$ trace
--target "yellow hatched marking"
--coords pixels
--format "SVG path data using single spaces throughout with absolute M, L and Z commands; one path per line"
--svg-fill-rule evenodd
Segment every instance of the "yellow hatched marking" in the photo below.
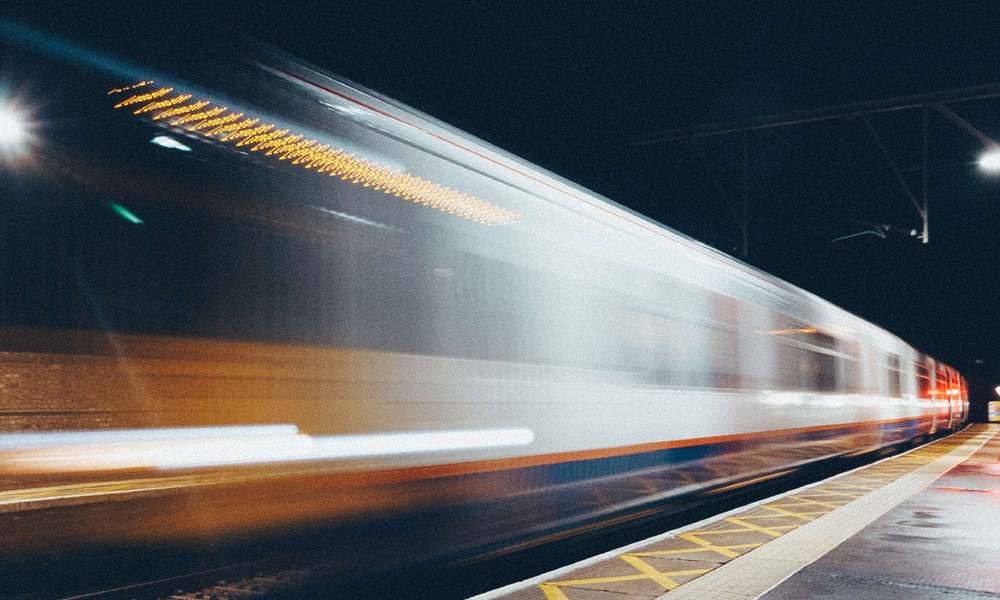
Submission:
M 651 580 L 667 590 L 676 589 L 680 585 L 670 577 L 701 575 L 712 569 L 706 568 L 677 571 L 661 572 L 644 561 L 637 554 L 626 554 L 618 557 L 641 573 L 634 574 L 560 581 L 544 583 L 538 586 L 545 595 L 548 600 L 569 600 L 561 588 L 563 587 L 645 580 Z
M 728 522 L 748 528 L 741 531 L 748 531 L 750 530 L 763 533 L 773 537 L 779 537 L 783 533 L 770 528 L 759 526 L 737 517 L 732 517 L 724 519 Z
M 570 600 L 561 590 L 558 585 L 544 583 L 538 585 L 538 586 L 544 594 L 547 600 Z
M 810 496 L 823 497 L 838 496 L 847 497 L 849 501 L 855 499 L 860 496 L 857 494 L 853 494 L 841 492 L 836 492 L 824 490 L 817 490 L 818 493 L 812 494 L 800 494 L 801 497 L 812 497 Z
M 628 553 L 633 556 L 657 556 L 675 554 L 685 554 L 703 552 L 713 552 L 720 547 L 713 546 L 711 547 L 697 547 L 685 549 L 676 549 L 655 551 L 639 552 Z M 732 549 L 748 549 L 758 547 L 763 544 L 755 543 L 742 544 L 726 546 L 725 548 Z
M 860 483 L 850 482 L 842 482 L 837 484 L 831 484 L 828 486 L 824 486 L 824 489 L 841 490 L 858 490 L 858 492 L 854 495 L 859 496 L 872 490 L 872 486 L 868 486 Z
M 776 505 L 767 505 L 763 507 L 780 514 L 775 516 L 783 516 L 799 518 L 808 521 L 813 521 L 816 517 L 810 515 L 815 514 L 828 514 L 826 513 L 799 513 L 782 509 Z
M 694 533 L 700 536 L 712 535 L 745 533 L 750 530 L 746 528 L 741 528 L 739 529 L 729 529 L 707 530 L 698 531 Z M 727 517 L 726 522 L 732 522 Z
M 810 505 L 821 506 L 832 510 L 843 505 L 826 502 L 822 502 L 806 498 L 798 495 L 788 497 L 801 501 L 801 504 L 782 504 L 778 506 L 799 506 Z
M 733 551 L 728 546 L 717 546 L 706 540 L 702 540 L 698 535 L 702 535 L 708 532 L 697 532 L 697 535 L 694 533 L 682 533 L 677 537 L 706 548 L 729 558 L 735 558 L 741 555 Z M 754 547 L 762 545 L 762 544 L 743 545 L 745 546 Z
M 664 573 L 660 572 L 650 565 L 644 562 L 641 558 L 631 555 L 622 555 L 620 558 L 647 576 L 662 587 L 669 590 L 679 587 L 679 584 Z M 698 569 L 671 573 L 670 575 L 678 576 L 683 575 L 700 575 L 710 569 Z
M 605 577 L 570 580 L 554 582 L 548 584 L 563 587 L 578 585 L 583 585 L 605 583 L 611 583 L 647 579 L 651 578 L 646 574 L 629 574 L 631 575 L 613 576 Z
M 717 545 L 703 538 L 714 535 L 759 532 L 775 538 L 888 484 L 960 446 L 972 435 L 964 435 L 960 439 L 950 438 L 948 444 L 936 443 L 931 447 L 922 448 L 905 457 L 896 457 L 892 462 L 871 466 L 837 480 L 782 498 L 783 502 L 762 505 L 734 517 L 728 517 L 707 525 L 706 529 L 678 534 L 675 539 L 692 543 L 693 547 L 664 550 L 631 552 L 617 557 L 641 573 L 620 576 L 550 582 L 538 585 L 547 600 L 570 600 L 561 588 L 566 586 L 633 581 L 650 579 L 668 591 L 681 586 L 671 577 L 696 576 L 709 572 L 712 568 L 670 572 L 661 572 L 640 558 L 645 557 L 680 555 L 711 552 L 733 559 L 754 548 L 761 547 L 764 543 L 750 543 L 734 545 Z M 793 518 L 802 522 L 769 527 L 753 522 L 758 519 L 772 519 Z M 693 481 L 689 474 L 679 470 L 675 475 L 677 479 Z M 741 528 L 710 529 L 728 523 Z M 653 487 L 647 479 L 636 479 L 644 486 Z M 752 514 L 761 510 L 769 511 L 764 514 Z M 722 472 L 708 467 L 708 472 Z M 795 512 L 800 508 L 813 509 Z
M 767 506 L 775 506 L 781 508 L 792 509 L 801 508 L 808 509 L 800 511 L 801 514 L 825 514 L 838 507 L 835 507 L 824 506 L 824 503 L 805 501 L 801 501 L 796 503 L 785 503 L 769 505 Z M 816 510 L 817 505 L 823 509 L 821 510 Z

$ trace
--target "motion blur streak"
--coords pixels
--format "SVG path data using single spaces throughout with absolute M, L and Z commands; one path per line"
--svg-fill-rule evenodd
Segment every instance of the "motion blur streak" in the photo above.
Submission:
M 532 430 L 524 428 L 506 428 L 500 429 L 413 432 L 366 435 L 332 436 L 314 439 L 312 457 L 317 459 L 328 458 L 348 458 L 366 456 L 382 456 L 386 455 L 506 447 L 530 445 L 534 440 L 534 434 Z
M 618 518 L 843 456 L 873 455 L 961 427 L 968 416 L 968 387 L 958 372 L 870 323 L 411 109 L 266 48 L 192 52 L 163 75 L 0 23 L 0 57 L 24 68 L 4 77 L 46 96 L 28 99 L 30 168 L 0 170 L 0 491 L 13 501 L 0 514 L 0 583 L 7 557 L 82 556 L 97 548 L 163 543 L 256 546 L 276 535 L 322 532 L 332 545 L 323 551 L 353 576 L 448 557 L 465 558 L 614 522 Z M 132 492 L 105 499 L 95 488 L 118 494 L 122 480 Z
M 385 433 L 362 435 L 328 436 L 314 438 L 299 433 L 295 425 L 275 425 L 111 431 L 33 433 L 0 435 L 0 472 L 63 472 L 144 468 L 175 468 L 255 464 L 296 460 L 325 460 L 529 445 L 534 439 L 533 431 L 521 428 Z

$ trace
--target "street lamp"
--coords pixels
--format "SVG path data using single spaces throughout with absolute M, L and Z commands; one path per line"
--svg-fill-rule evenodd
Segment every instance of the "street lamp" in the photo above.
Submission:
M 27 120 L 24 114 L 13 105 L 7 102 L 0 101 L 0 151 L 5 152 L 20 150 L 26 143 L 28 138 L 28 129 Z
M 1000 174 L 1000 147 L 996 146 L 992 146 L 984 150 L 978 157 L 977 164 L 980 170 L 988 174 Z
M 20 164 L 27 157 L 29 148 L 32 142 L 32 128 L 33 124 L 30 112 L 26 110 L 17 102 L 0 93 L 0 167 L 14 167 Z

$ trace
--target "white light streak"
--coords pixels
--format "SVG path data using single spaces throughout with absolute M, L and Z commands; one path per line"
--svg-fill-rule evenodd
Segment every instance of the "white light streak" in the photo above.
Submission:
M 13 433 L 0 435 L 0 452 L 7 450 L 40 447 L 66 446 L 84 444 L 99 444 L 168 441 L 180 441 L 221 438 L 298 435 L 298 429 L 295 425 L 287 424 L 266 425 L 143 429 L 123 430 L 116 430 Z
M 534 440 L 534 434 L 532 430 L 525 428 L 501 429 L 433 431 L 336 436 L 314 438 L 312 457 L 318 459 L 352 458 L 477 449 L 482 449 L 530 445 Z
M 397 231 L 397 228 L 381 223 L 373 221 L 352 215 L 317 206 L 313 206 L 311 207 L 317 210 L 329 214 L 348 221 L 392 231 Z
M 167 148 L 190 152 L 192 149 L 180 142 L 168 136 L 160 135 L 151 139 L 151 143 Z
M 534 434 L 530 429 L 520 428 L 402 432 L 312 437 L 299 433 L 295 425 L 260 425 L 252 426 L 29 433 L 0 435 L 0 473 L 63 472 L 149 468 L 164 469 L 256 464 L 296 461 L 346 459 L 523 446 L 533 443 Z

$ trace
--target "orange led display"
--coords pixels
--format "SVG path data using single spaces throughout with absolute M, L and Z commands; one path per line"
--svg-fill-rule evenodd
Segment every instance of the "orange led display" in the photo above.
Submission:
M 227 106 L 213 106 L 209 100 L 192 100 L 192 94 L 170 95 L 174 88 L 161 88 L 151 92 L 135 95 L 113 106 L 117 109 L 138 105 L 133 114 L 150 115 L 153 121 L 167 120 L 171 126 L 239 147 L 249 146 L 249 150 L 324 174 L 489 226 L 519 222 L 521 214 L 409 173 L 395 170 L 341 148 L 335 148 L 286 129 L 275 129 L 275 124 L 260 124 L 260 118 L 244 118 L 243 112 L 230 112 Z M 152 84 L 154 81 L 144 81 L 134 86 L 112 90 L 109 94 L 119 93 Z
M 109 91 L 106 95 L 111 95 L 145 86 L 154 83 L 154 81 L 150 80 L 148 81 L 144 81 L 128 87 L 122 88 L 117 88 Z
M 164 96 L 173 91 L 173 88 L 162 88 L 153 92 L 133 96 L 115 105 L 115 108 L 119 108 L 144 102 Z
M 172 106 L 186 101 L 191 98 L 191 94 L 182 95 L 163 101 L 150 103 L 135 111 L 134 114 L 139 114 Z

